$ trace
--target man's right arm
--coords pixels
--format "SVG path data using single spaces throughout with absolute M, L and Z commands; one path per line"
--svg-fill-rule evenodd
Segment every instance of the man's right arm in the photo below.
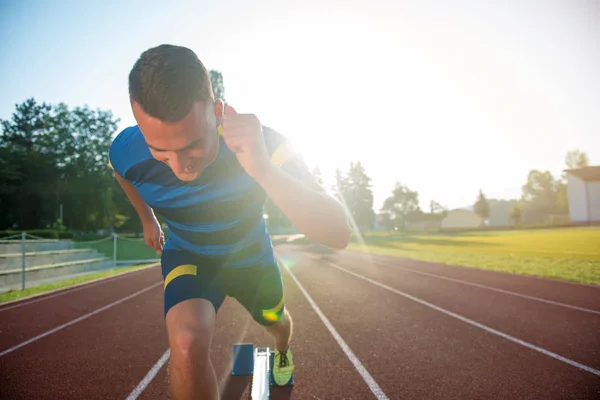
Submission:
M 149 223 L 155 220 L 156 218 L 152 209 L 142 198 L 135 187 L 128 181 L 123 178 L 116 172 L 114 172 L 115 177 L 126 194 L 133 206 L 137 212 L 143 224 Z
M 135 187 L 128 181 L 123 178 L 116 172 L 114 172 L 115 177 L 126 194 L 136 211 L 142 223 L 144 232 L 144 236 L 146 244 L 157 252 L 161 254 L 164 244 L 164 235 L 157 219 L 151 207 L 144 201 Z

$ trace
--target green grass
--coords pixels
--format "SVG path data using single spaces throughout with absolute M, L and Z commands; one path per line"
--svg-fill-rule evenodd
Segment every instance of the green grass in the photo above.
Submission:
M 463 232 L 428 234 L 375 234 L 364 237 L 364 244 L 359 239 L 349 244 L 348 249 L 363 251 L 399 257 L 472 267 L 483 269 L 529 275 L 592 284 L 600 285 L 600 228 L 595 227 L 502 231 Z
M 101 272 L 93 273 L 62 281 L 26 288 L 23 290 L 13 290 L 0 294 L 0 303 L 15 300 L 29 296 L 43 293 L 54 290 L 71 286 L 76 284 L 114 275 L 124 272 L 142 268 L 152 264 L 142 264 L 144 265 L 139 265 L 106 270 Z
M 149 248 L 145 243 L 143 239 L 123 239 L 119 238 L 117 241 L 117 260 L 137 260 L 160 259 L 156 252 Z M 109 238 L 108 240 L 90 241 L 75 242 L 74 247 L 78 249 L 94 249 L 105 256 L 112 258 L 113 256 L 114 246 L 113 239 Z

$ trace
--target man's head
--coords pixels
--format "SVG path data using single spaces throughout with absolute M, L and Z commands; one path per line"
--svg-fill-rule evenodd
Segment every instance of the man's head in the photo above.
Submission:
M 218 151 L 217 121 L 221 119 L 224 104 L 219 100 L 215 101 L 208 72 L 194 52 L 185 47 L 170 45 L 161 45 L 144 51 L 133 67 L 129 75 L 129 92 L 134 116 L 152 154 L 158 160 L 167 164 L 179 179 L 188 181 L 197 178 L 204 168 L 214 160 Z

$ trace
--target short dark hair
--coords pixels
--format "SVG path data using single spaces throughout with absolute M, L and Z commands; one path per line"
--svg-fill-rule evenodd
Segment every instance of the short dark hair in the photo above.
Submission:
M 211 81 L 207 70 L 194 52 L 189 48 L 173 45 L 163 44 L 144 51 L 134 65 L 129 75 L 129 91 L 130 99 L 138 103 L 147 114 L 166 122 L 176 122 L 184 118 L 190 111 L 196 101 L 214 102 L 214 98 Z

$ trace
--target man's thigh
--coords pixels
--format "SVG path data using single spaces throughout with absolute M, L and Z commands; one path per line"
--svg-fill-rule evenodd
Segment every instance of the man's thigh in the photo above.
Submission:
M 222 273 L 222 268 L 218 265 L 200 257 L 190 252 L 180 249 L 165 249 L 162 254 L 161 259 L 161 264 L 164 283 L 164 315 L 166 316 L 170 309 L 176 305 L 191 299 L 204 299 L 209 301 L 214 307 L 217 313 L 226 295 Z
M 255 321 L 264 326 L 268 326 L 280 320 L 283 314 L 285 306 L 285 300 L 282 277 L 279 265 L 275 259 L 267 257 L 262 264 L 250 267 L 230 268 L 227 269 L 225 275 L 227 295 L 236 299 L 252 316 Z

